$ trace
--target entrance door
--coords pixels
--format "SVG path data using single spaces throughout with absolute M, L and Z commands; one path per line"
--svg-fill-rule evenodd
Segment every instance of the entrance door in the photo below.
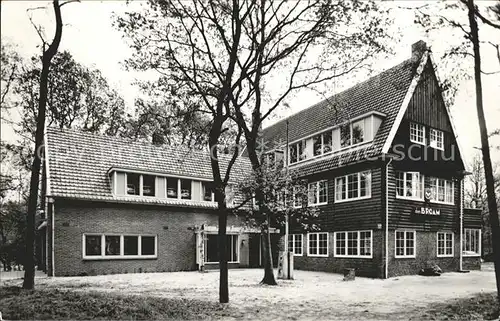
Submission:
M 249 267 L 255 268 L 260 267 L 261 267 L 261 235 L 257 233 L 253 233 L 249 234 Z

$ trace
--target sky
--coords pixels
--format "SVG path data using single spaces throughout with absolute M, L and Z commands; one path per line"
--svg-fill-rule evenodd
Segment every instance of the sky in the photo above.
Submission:
M 100 69 L 111 85 L 121 93 L 126 100 L 128 108 L 133 109 L 133 103 L 137 90 L 132 83 L 137 75 L 124 69 L 123 61 L 132 54 L 121 34 L 112 25 L 114 14 L 120 14 L 132 8 L 139 8 L 145 2 L 135 1 L 128 5 L 125 1 L 111 1 L 83 0 L 79 3 L 71 3 L 61 8 L 64 25 L 60 51 L 67 50 L 71 52 L 77 62 Z M 41 42 L 29 19 L 29 13 L 35 23 L 44 26 L 47 38 L 52 39 L 54 22 L 51 2 L 41 0 L 29 1 L 3 0 L 1 4 L 1 39 L 14 44 L 21 55 L 28 58 L 35 54 L 40 54 L 41 50 L 39 46 Z M 377 70 L 385 70 L 410 57 L 411 44 L 419 40 L 424 40 L 431 46 L 438 68 L 440 64 L 439 58 L 446 48 L 447 42 L 453 35 L 444 33 L 427 34 L 413 24 L 414 17 L 411 11 L 397 8 L 401 6 L 420 5 L 426 1 L 396 1 L 390 4 L 394 6 L 394 31 L 399 33 L 401 40 L 393 49 L 394 57 L 378 62 L 375 66 Z M 469 161 L 477 152 L 477 148 L 480 144 L 475 105 L 474 82 L 470 80 L 461 82 L 455 103 L 451 108 L 452 116 L 463 149 L 463 153 Z M 485 110 L 489 131 L 499 128 L 500 110 L 500 74 L 483 76 L 483 90 Z M 290 107 L 278 111 L 273 120 L 280 119 L 320 101 L 322 97 L 310 91 L 297 93 L 294 100 L 289 102 Z M 500 67 L 493 51 L 483 45 L 483 68 L 488 71 L 499 71 Z M 3 140 L 13 141 L 16 139 L 11 127 L 2 123 L 1 136 Z M 498 33 L 485 27 L 480 33 L 484 40 L 498 38 Z M 341 90 L 365 79 L 350 79 L 335 86 L 335 90 Z M 500 160 L 500 152 L 493 151 L 494 162 Z M 482 1 L 478 5 L 491 4 L 492 1 Z M 44 7 L 27 12 L 28 8 Z M 335 93 L 331 91 L 327 96 Z

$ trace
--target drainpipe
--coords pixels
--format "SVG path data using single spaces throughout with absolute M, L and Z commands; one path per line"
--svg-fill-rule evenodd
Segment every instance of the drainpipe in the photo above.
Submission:
M 460 182 L 460 235 L 459 256 L 459 271 L 463 271 L 463 252 L 462 248 L 463 244 L 463 212 L 464 192 L 464 179 L 462 178 Z
M 386 200 L 385 209 L 385 273 L 384 275 L 387 280 L 388 276 L 388 271 L 389 257 L 388 259 L 389 252 L 388 248 L 389 244 L 389 239 L 388 241 L 389 233 L 389 200 L 388 202 L 389 196 L 388 182 L 389 166 L 393 160 L 391 157 L 386 165 L 386 173 L 385 177 L 386 191 L 385 202 Z

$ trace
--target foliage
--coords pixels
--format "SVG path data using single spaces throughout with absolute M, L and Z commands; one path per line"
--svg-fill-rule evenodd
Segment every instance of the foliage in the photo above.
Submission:
M 86 131 L 103 133 L 109 135 L 116 135 L 124 127 L 125 117 L 125 103 L 116 90 L 112 89 L 99 70 L 89 68 L 77 62 L 69 52 L 65 51 L 55 55 L 51 66 L 48 81 L 47 126 L 55 126 L 61 128 L 76 128 Z M 34 136 L 39 95 L 39 81 L 41 70 L 38 58 L 32 57 L 30 66 L 22 71 L 15 89 L 17 100 L 16 106 L 20 108 L 22 119 L 18 129 L 19 134 Z
M 2 308 L 3 318 L 10 320 L 88 320 L 92 319 L 113 320 L 160 320 L 173 319 L 192 320 L 211 319 L 215 316 L 222 317 L 227 314 L 226 309 L 219 304 L 179 298 L 180 299 L 112 295 L 92 292 L 88 293 L 71 291 L 64 291 L 56 289 L 44 289 L 37 291 L 24 291 L 17 287 L 1 287 L 0 291 L 2 295 L 0 299 L 0 304 Z
M 0 261 L 3 263 L 4 267 L 8 269 L 12 263 L 20 264 L 24 264 L 26 223 L 26 214 L 27 209 L 25 201 L 24 203 L 9 201 L 0 205 Z
M 9 109 L 11 106 L 10 95 L 9 95 L 15 82 L 16 81 L 22 65 L 22 59 L 16 51 L 14 46 L 7 42 L 2 41 L 0 45 L 1 46 L 0 57 L 0 65 L 2 66 L 0 69 L 0 103 L 2 115 L 1 116 L 2 121 L 7 120 L 3 113 L 7 114 L 11 111 Z
M 307 181 L 301 178 L 295 174 L 289 173 L 284 169 L 282 163 L 266 163 L 258 170 L 253 172 L 250 178 L 241 182 L 238 188 L 247 199 L 251 199 L 255 197 L 256 192 L 259 191 L 263 194 L 266 207 L 266 211 L 262 211 L 257 204 L 254 206 L 247 206 L 242 208 L 246 216 L 247 224 L 253 227 L 258 227 L 264 230 L 270 227 L 282 228 L 285 224 L 287 215 L 291 225 L 303 231 L 314 231 L 319 229 L 320 227 L 315 220 L 319 213 L 316 207 L 307 206 L 308 202 L 308 192 Z

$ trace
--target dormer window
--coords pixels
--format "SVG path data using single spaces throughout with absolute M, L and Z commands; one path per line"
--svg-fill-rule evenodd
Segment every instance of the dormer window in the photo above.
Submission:
M 333 145 L 332 132 L 330 129 L 330 131 L 320 134 L 317 135 L 313 137 L 313 156 L 317 156 L 328 153 L 333 150 Z
M 143 180 L 143 184 L 142 195 L 145 196 L 155 196 L 155 183 L 156 177 L 152 175 L 142 175 Z
M 126 178 L 127 182 L 126 184 L 127 188 L 126 191 L 128 195 L 140 195 L 140 176 L 139 174 L 131 173 L 127 173 Z
M 365 141 L 365 130 L 364 119 L 351 123 L 345 124 L 340 127 L 340 143 L 341 147 L 347 147 L 353 145 L 359 144 Z
M 307 141 L 303 140 L 296 143 L 291 144 L 289 148 L 290 158 L 290 164 L 292 164 L 302 160 L 306 159 L 306 142 Z
M 167 178 L 167 198 L 173 198 L 177 199 L 178 197 L 178 179 L 172 178 Z
M 430 129 L 430 146 L 437 149 L 444 150 L 444 135 L 443 131 L 438 130 L 434 129 Z
M 191 180 L 185 179 L 181 179 L 181 199 L 191 199 L 191 192 L 192 194 L 191 187 Z M 168 179 L 167 177 L 167 181 L 168 183 Z
M 411 122 L 410 125 L 410 141 L 414 143 L 425 145 L 425 126 L 423 125 Z

